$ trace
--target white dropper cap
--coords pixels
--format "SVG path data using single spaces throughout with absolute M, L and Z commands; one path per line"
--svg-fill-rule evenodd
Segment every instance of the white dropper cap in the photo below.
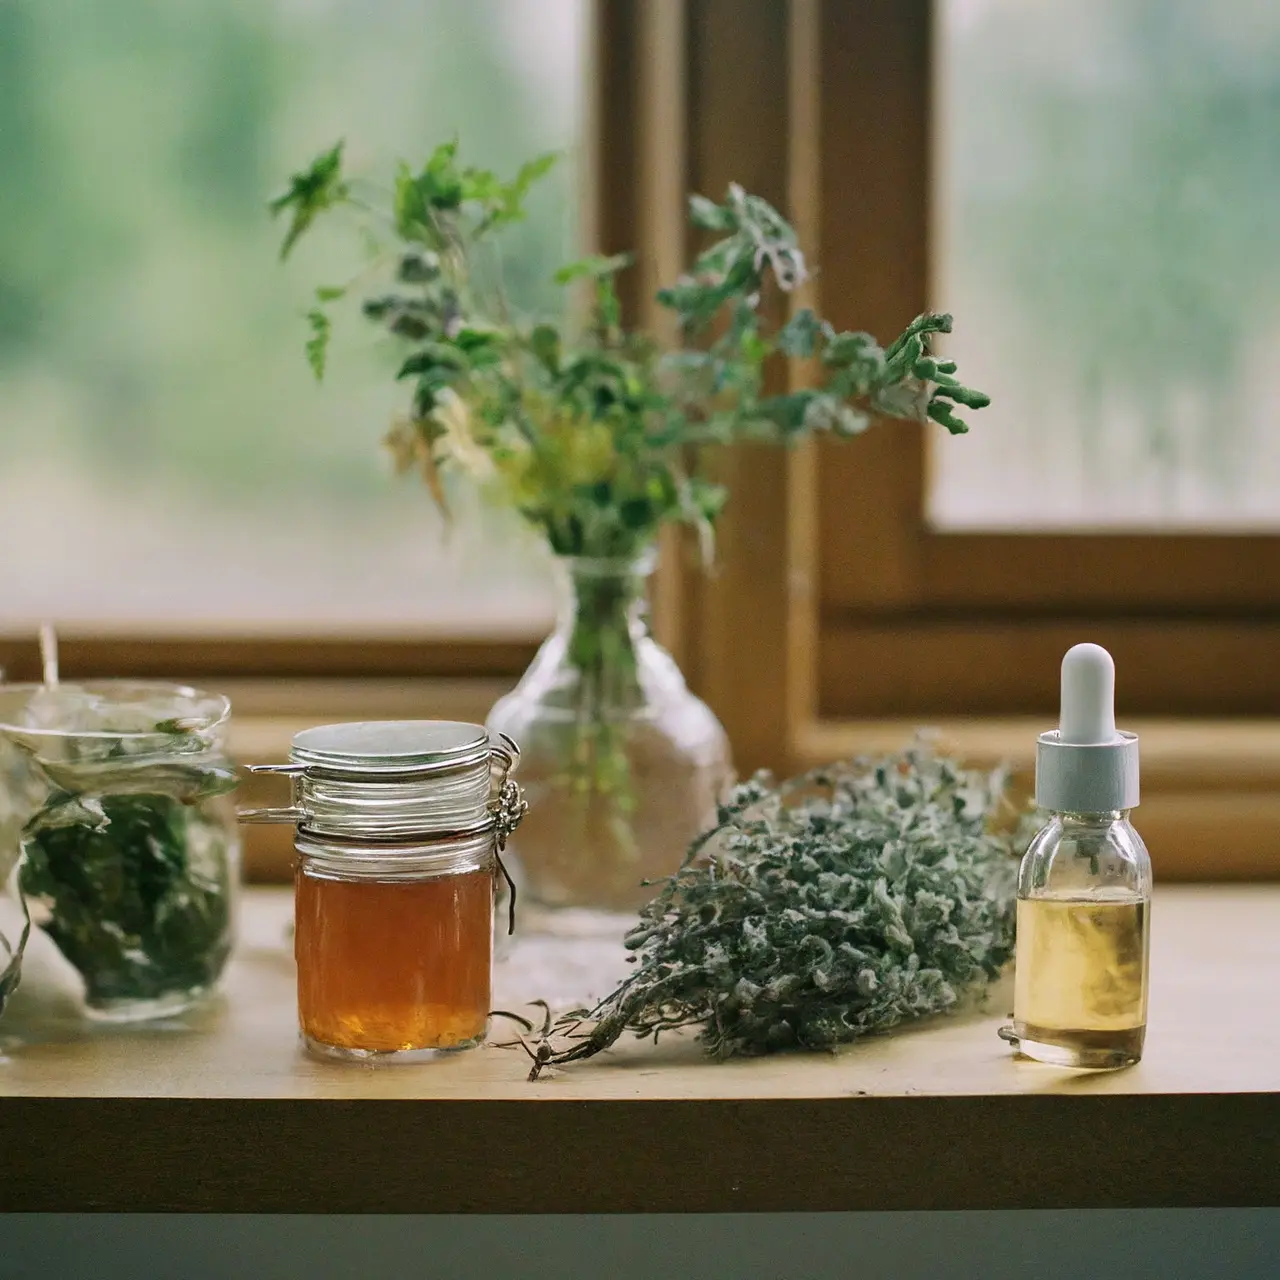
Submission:
M 1059 741 L 1066 744 L 1091 745 L 1111 743 L 1116 737 L 1114 711 L 1115 667 L 1110 654 L 1100 646 L 1089 642 L 1073 646 L 1064 656 L 1061 667 L 1060 720 Z
M 1139 802 L 1139 768 L 1137 736 L 1116 730 L 1114 715 L 1115 666 L 1110 654 L 1098 644 L 1084 643 L 1073 646 L 1064 657 L 1061 669 L 1060 728 L 1040 736 L 1037 748 L 1036 801 L 1043 808 L 1058 812 L 1105 812 L 1133 808 Z

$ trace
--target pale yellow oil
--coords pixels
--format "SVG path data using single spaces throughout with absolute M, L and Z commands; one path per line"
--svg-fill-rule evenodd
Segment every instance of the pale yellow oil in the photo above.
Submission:
M 1149 901 L 1128 894 L 1088 899 L 1053 897 L 1018 900 L 1014 1027 L 1021 1051 L 1031 1057 L 1060 1065 L 1087 1067 L 1119 1067 L 1140 1059 L 1146 1028 L 1148 996 Z

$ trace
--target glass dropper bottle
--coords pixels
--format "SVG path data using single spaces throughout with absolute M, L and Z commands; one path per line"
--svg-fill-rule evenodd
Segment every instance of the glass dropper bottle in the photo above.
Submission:
M 1137 1063 L 1142 1053 L 1147 1022 L 1149 934 L 1152 875 L 1148 851 L 1128 818 L 1139 799 L 1138 736 L 1116 730 L 1114 716 L 1115 667 L 1109 652 L 1095 644 L 1076 644 L 1062 662 L 1060 727 L 1037 740 L 1036 803 L 1051 814 L 1048 824 L 1032 839 L 1019 870 L 1014 1025 L 1001 1033 L 1031 1059 L 1068 1067 L 1115 1068 Z

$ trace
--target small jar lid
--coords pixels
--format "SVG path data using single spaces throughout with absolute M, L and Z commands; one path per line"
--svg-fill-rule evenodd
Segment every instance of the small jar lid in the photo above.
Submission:
M 293 802 L 289 807 L 240 810 L 242 822 L 294 822 L 301 835 L 323 839 L 407 843 L 489 834 L 501 846 L 526 809 L 519 788 L 510 777 L 520 751 L 514 742 L 500 734 L 495 741 L 481 725 L 464 722 L 403 720 L 328 724 L 301 731 L 293 738 L 290 763 L 249 766 L 250 773 L 286 775 L 293 780 Z
M 288 807 L 241 810 L 238 817 L 244 822 L 288 822 L 296 825 L 296 848 L 313 872 L 373 878 L 447 874 L 482 866 L 493 856 L 505 876 L 500 853 L 528 807 L 512 774 L 520 753 L 516 742 L 501 733 L 493 740 L 486 729 L 470 722 L 405 720 L 323 725 L 297 733 L 292 742 L 290 764 L 249 766 L 249 772 L 286 775 L 293 781 L 293 804 Z M 511 891 L 511 924 L 514 928 L 514 884 Z
M 319 726 L 299 732 L 292 740 L 291 759 L 309 768 L 342 773 L 407 774 L 444 772 L 487 761 L 492 747 L 484 727 L 466 722 L 405 720 L 360 722 Z

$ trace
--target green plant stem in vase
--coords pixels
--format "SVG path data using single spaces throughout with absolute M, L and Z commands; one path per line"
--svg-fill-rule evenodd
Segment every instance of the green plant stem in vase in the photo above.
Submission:
M 646 705 L 640 670 L 641 648 L 648 642 L 642 614 L 644 582 L 653 562 L 651 554 L 634 562 L 582 559 L 564 560 L 563 571 L 568 580 L 567 636 L 562 641 L 558 632 L 548 643 L 548 660 L 557 668 L 548 691 L 548 709 L 554 709 L 556 685 L 564 688 L 572 717 L 570 737 L 560 762 L 564 767 L 554 781 L 584 799 L 597 792 L 617 811 L 620 843 L 635 845 L 626 817 L 636 809 L 636 795 L 626 755 L 626 721 Z M 494 716 L 500 720 L 505 708 L 499 703 Z
M 649 636 L 644 584 L 656 558 L 651 550 L 632 560 L 565 559 L 560 564 L 564 599 L 560 622 L 517 687 L 493 708 L 489 728 L 511 734 L 522 746 L 521 779 L 531 803 L 530 816 L 511 845 L 517 872 L 532 895 L 545 903 L 635 910 L 650 894 L 646 883 L 670 872 L 672 849 L 713 822 L 717 803 L 733 778 L 728 743 L 718 719 L 688 689 L 675 661 Z
M 689 214 L 705 245 L 684 274 L 656 296 L 676 317 L 685 346 L 672 352 L 625 325 L 614 279 L 631 265 L 627 255 L 587 258 L 556 273 L 560 285 L 586 290 L 586 304 L 553 318 L 518 317 L 503 294 L 499 232 L 523 216 L 524 201 L 554 157 L 532 159 L 510 180 L 460 162 L 456 141 L 438 146 L 418 169 L 401 163 L 388 190 L 367 192 L 344 175 L 340 143 L 295 175 L 271 209 L 289 219 L 281 250 L 287 256 L 318 217 L 344 210 L 357 218 L 376 253 L 360 280 L 317 288 L 305 351 L 316 376 L 323 376 L 334 306 L 355 289 L 363 293 L 362 315 L 405 346 L 396 377 L 406 385 L 407 410 L 387 439 L 401 470 L 419 472 L 442 507 L 451 476 L 467 479 L 524 519 L 567 566 L 572 592 L 565 616 L 515 693 L 495 707 L 492 723 L 522 743 L 526 786 L 540 756 L 534 806 L 517 842 L 533 895 L 552 902 L 632 907 L 648 899 L 641 878 L 667 875 L 678 866 L 689 838 L 711 819 L 729 768 L 723 733 L 643 627 L 643 568 L 663 525 L 692 526 L 709 558 L 715 520 L 728 497 L 707 466 L 715 451 L 743 440 L 789 443 L 816 435 L 851 438 L 886 416 L 967 431 L 957 407 L 982 408 L 989 398 L 959 382 L 954 363 L 931 352 L 933 335 L 951 330 L 949 315 L 921 314 L 886 348 L 865 332 L 842 332 L 806 307 L 779 326 L 768 318 L 808 274 L 794 230 L 769 203 L 733 184 L 722 202 L 691 196 Z M 780 394 L 768 390 L 772 372 L 794 357 L 812 362 L 812 385 Z

